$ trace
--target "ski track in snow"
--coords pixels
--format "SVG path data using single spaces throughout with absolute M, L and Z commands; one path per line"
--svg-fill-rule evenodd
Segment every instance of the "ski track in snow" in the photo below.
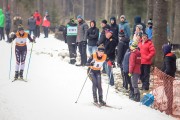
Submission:
M 8 79 L 9 73 L 11 43 L 10 45 L 3 41 L 0 41 L 0 84 L 0 120 L 74 120 L 97 120 L 124 119 L 129 120 L 133 119 L 138 120 L 173 120 L 175 119 L 162 113 L 156 110 L 144 106 L 130 100 L 125 96 L 121 94 L 117 94 L 114 88 L 110 87 L 107 104 L 112 106 L 119 107 L 123 109 L 119 110 L 103 107 L 101 110 L 92 104 L 92 84 L 90 80 L 87 81 L 77 104 L 75 102 L 86 77 L 86 69 L 81 67 L 77 67 L 69 64 L 60 60 L 58 56 L 59 51 L 64 49 L 68 49 L 66 44 L 64 42 L 57 40 L 51 35 L 48 39 L 44 39 L 42 34 L 40 39 L 36 39 L 37 43 L 34 44 L 33 52 L 30 65 L 28 77 L 28 82 L 16 81 L 12 83 L 14 75 L 15 62 L 14 49 L 14 42 L 13 45 L 13 54 L 11 76 L 11 80 Z M 27 67 L 29 60 L 29 56 L 31 47 L 31 43 L 28 43 L 28 52 L 26 60 L 26 64 L 24 76 L 25 78 L 26 74 Z M 103 80 L 103 94 L 105 99 L 107 87 L 108 87 L 107 82 Z

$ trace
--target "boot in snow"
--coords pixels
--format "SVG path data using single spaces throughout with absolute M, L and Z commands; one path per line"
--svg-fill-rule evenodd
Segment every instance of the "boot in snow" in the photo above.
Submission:
M 102 106 L 106 105 L 106 102 L 104 102 L 102 97 L 100 95 L 99 100 L 99 102 Z
M 19 72 L 17 71 L 15 71 L 15 75 L 14 80 L 17 80 L 19 76 Z
M 23 70 L 20 70 L 20 78 L 23 79 Z
M 134 98 L 134 91 L 131 91 L 130 89 L 129 98 L 129 99 L 133 100 Z
M 139 102 L 140 102 L 140 93 L 136 93 L 135 95 L 134 93 L 134 101 Z
M 98 103 L 97 97 L 93 97 L 94 101 L 94 103 Z

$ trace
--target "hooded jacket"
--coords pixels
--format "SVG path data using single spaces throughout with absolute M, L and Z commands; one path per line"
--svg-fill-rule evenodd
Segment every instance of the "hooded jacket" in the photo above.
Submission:
M 129 38 L 123 37 L 121 37 L 118 44 L 117 58 L 117 63 L 121 65 L 125 54 L 127 50 L 129 47 L 129 40 L 130 42 Z
M 116 23 L 116 18 L 114 17 L 112 17 L 109 19 L 114 21 L 114 23 L 112 25 L 111 23 L 110 30 L 114 31 L 113 32 L 113 36 L 117 44 L 118 44 L 118 37 L 119 29 L 117 24 Z
M 96 22 L 94 21 L 92 21 L 89 23 L 93 22 L 94 23 L 94 27 L 89 28 L 87 32 L 88 46 L 96 46 L 98 40 L 99 34 L 99 30 L 96 26 Z
M 36 20 L 36 25 L 38 25 L 38 26 L 42 23 L 42 19 L 41 15 L 37 12 L 35 12 L 34 15 L 33 15 Z
M 130 38 L 131 34 L 130 28 L 129 24 L 127 20 L 123 21 L 125 22 L 120 22 L 119 27 L 119 31 L 123 30 L 125 34 L 126 37 L 129 38 Z
M 176 67 L 176 55 L 172 53 L 171 52 L 171 46 L 166 44 L 166 45 L 163 46 L 164 59 L 163 64 L 162 71 L 168 75 L 169 75 L 173 77 L 175 77 Z
M 144 27 L 143 28 L 142 30 L 144 34 L 146 31 L 146 25 L 145 24 L 141 22 L 141 17 L 139 16 L 135 16 L 134 21 L 133 34 L 134 34 L 136 29 L 136 25 L 140 24 Z
M 0 9 L 0 27 L 4 27 L 5 19 L 5 17 L 3 13 L 2 9 Z
M 5 14 L 5 19 L 6 17 L 5 24 L 5 29 L 8 30 L 11 28 L 11 20 L 9 11 L 8 10 Z

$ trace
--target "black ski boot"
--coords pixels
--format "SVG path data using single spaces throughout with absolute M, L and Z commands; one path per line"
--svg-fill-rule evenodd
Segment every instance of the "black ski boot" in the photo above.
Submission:
M 140 102 L 140 93 L 136 93 L 135 95 L 134 93 L 134 101 L 139 102 Z
M 20 78 L 23 79 L 23 70 L 20 70 Z
M 105 104 L 106 106 L 106 102 L 104 102 L 102 97 L 100 95 L 99 100 L 100 105 L 104 106 Z
M 129 99 L 134 100 L 134 91 L 131 91 L 130 89 L 129 98 Z
M 17 71 L 15 71 L 15 75 L 14 80 L 17 80 L 19 76 L 19 72 Z
M 93 97 L 94 101 L 94 103 L 98 103 L 97 97 Z

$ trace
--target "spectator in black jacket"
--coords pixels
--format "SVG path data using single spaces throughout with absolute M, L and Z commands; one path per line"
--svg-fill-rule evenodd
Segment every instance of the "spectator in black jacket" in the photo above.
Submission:
M 94 53 L 97 49 L 97 46 L 96 45 L 98 40 L 99 34 L 99 30 L 96 26 L 96 22 L 94 20 L 90 22 L 90 27 L 87 32 L 88 46 L 88 50 L 90 55 Z
M 9 35 L 11 28 L 11 19 L 9 10 L 6 10 L 5 15 L 5 29 L 7 37 L 7 41 L 9 41 Z
M 112 31 L 109 29 L 108 28 L 105 32 L 106 39 L 105 44 L 105 54 L 107 54 L 107 57 L 108 61 L 104 64 L 104 67 L 108 76 L 110 80 L 110 85 L 113 86 L 114 84 L 114 79 L 113 75 L 112 68 L 114 64 L 115 58 L 115 54 L 116 42 L 112 36 L 113 35 L 113 31 Z
M 129 40 L 130 42 L 129 38 L 125 37 L 125 34 L 123 30 L 121 30 L 119 34 L 119 40 L 117 52 L 117 63 L 120 68 L 122 77 L 123 79 L 123 87 L 126 89 L 128 89 L 124 78 L 123 70 L 122 63 L 124 56 L 126 52 L 129 47 Z
M 166 44 L 164 44 L 163 47 L 164 59 L 163 64 L 162 71 L 168 75 L 173 76 L 171 77 L 175 77 L 176 67 L 176 55 L 171 52 L 171 48 L 172 49 L 170 45 Z
M 116 18 L 115 17 L 111 17 L 110 20 L 111 25 L 110 26 L 110 30 L 114 31 L 113 32 L 113 36 L 112 36 L 116 42 L 117 46 L 118 44 L 118 38 L 119 28 L 117 24 L 116 23 Z
M 110 26 L 108 25 L 106 20 L 102 20 L 101 22 L 101 26 L 103 30 L 102 30 L 99 41 L 97 42 L 97 46 L 100 46 L 98 45 L 103 44 L 104 45 L 106 40 L 105 31 L 105 30 L 110 29 Z

